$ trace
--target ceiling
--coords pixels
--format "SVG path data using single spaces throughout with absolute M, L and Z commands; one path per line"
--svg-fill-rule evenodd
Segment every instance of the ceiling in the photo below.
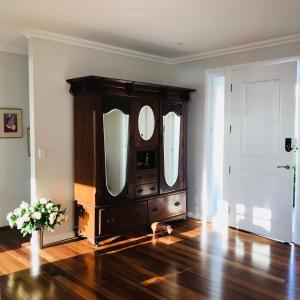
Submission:
M 26 40 L 22 35 L 23 29 L 32 28 L 53 32 L 138 51 L 169 58 L 175 58 L 264 40 L 293 34 L 300 33 L 300 0 L 295 0 L 0 0 L 0 44 L 7 46 L 26 49 Z

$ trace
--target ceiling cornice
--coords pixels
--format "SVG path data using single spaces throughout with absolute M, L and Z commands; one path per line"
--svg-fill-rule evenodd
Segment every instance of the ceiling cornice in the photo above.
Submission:
M 300 33 L 296 33 L 298 34 L 289 35 L 265 40 L 246 44 L 242 44 L 237 46 L 230 47 L 199 53 L 191 55 L 179 57 L 178 58 L 168 59 L 168 64 L 175 64 L 189 62 L 197 60 L 201 60 L 209 58 L 238 53 L 259 49 L 280 45 L 291 43 L 298 42 L 300 41 Z
M 34 38 L 38 38 L 87 48 L 107 52 L 141 59 L 160 63 L 171 64 L 176 64 L 188 62 L 226 55 L 271 47 L 300 41 L 300 33 L 265 40 L 251 43 L 243 44 L 236 46 L 219 49 L 175 58 L 170 58 L 132 50 L 125 48 L 118 47 L 98 42 L 88 40 L 51 32 L 35 29 L 28 29 L 22 32 L 27 39 Z M 21 53 L 18 54 L 25 54 L 25 52 Z M 0 52 L 1 50 L 1 44 L 0 46 Z M 12 52 L 11 50 L 6 52 Z
M 102 43 L 65 35 L 46 31 L 34 29 L 28 29 L 23 31 L 23 35 L 28 39 L 33 38 L 37 38 L 68 44 L 87 48 L 107 52 L 136 58 L 162 63 L 167 63 L 168 58 L 147 53 L 132 50 L 125 48 L 118 47 Z
M 23 55 L 27 55 L 27 51 L 23 49 L 15 47 L 8 46 L 0 44 L 0 52 L 3 52 L 16 54 Z

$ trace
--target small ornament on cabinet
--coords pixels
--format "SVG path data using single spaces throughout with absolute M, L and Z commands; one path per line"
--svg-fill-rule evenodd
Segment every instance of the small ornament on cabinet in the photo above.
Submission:
M 173 231 L 171 225 L 158 222 L 155 222 L 151 224 L 151 228 L 153 233 L 153 238 L 156 238 L 156 235 L 161 235 L 166 234 L 170 235 Z

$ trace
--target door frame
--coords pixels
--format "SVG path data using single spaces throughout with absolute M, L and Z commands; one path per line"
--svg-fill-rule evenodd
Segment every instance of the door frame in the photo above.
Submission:
M 244 69 L 256 67 L 263 67 L 291 62 L 297 62 L 297 79 L 296 100 L 296 110 L 295 115 L 300 114 L 300 55 L 291 57 L 254 62 L 228 66 L 221 68 L 205 69 L 205 87 L 204 110 L 204 129 L 203 170 L 202 193 L 202 221 L 213 222 L 213 218 L 207 214 L 208 210 L 208 203 L 210 202 L 208 188 L 208 174 L 210 174 L 210 170 L 209 151 L 212 144 L 212 137 L 209 132 L 210 125 L 212 120 L 211 106 L 210 101 L 211 93 L 211 89 L 210 85 L 212 76 L 225 75 L 225 82 L 224 129 L 224 138 L 223 161 L 223 195 L 224 201 L 228 203 L 227 220 L 230 210 L 230 180 L 229 167 L 231 163 L 230 154 L 230 131 L 231 117 L 230 113 L 231 97 L 231 84 L 232 72 L 239 69 Z M 300 229 L 298 233 L 294 232 L 297 228 L 296 224 L 300 225 L 300 185 L 298 180 L 296 183 L 295 206 L 293 210 L 292 242 L 300 243 Z M 299 150 L 300 148 L 300 117 L 295 119 L 295 138 L 297 138 Z M 297 172 L 296 177 L 300 179 L 300 150 L 296 152 L 296 158 Z M 298 211 L 298 219 L 297 216 L 296 211 Z

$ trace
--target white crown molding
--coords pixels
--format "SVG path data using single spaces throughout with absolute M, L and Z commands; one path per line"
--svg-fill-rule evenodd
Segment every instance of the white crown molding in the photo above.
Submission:
M 260 49 L 291 43 L 298 42 L 300 41 L 300 33 L 265 40 L 251 43 L 243 44 L 236 46 L 219 49 L 175 58 L 171 58 L 154 55 L 147 53 L 132 50 L 125 48 L 118 47 L 102 43 L 88 40 L 51 32 L 35 29 L 28 29 L 22 32 L 27 39 L 34 38 L 38 38 L 77 46 L 112 53 L 141 59 L 160 63 L 171 64 L 177 64 L 221 56 L 226 55 Z M 15 48 L 15 52 L 11 51 L 5 51 L 8 52 L 23 54 L 28 54 L 23 51 L 17 51 Z M 2 49 L 0 44 L 0 51 Z
M 298 34 L 289 35 L 271 39 L 246 44 L 242 44 L 237 46 L 224 48 L 216 50 L 199 53 L 191 55 L 168 59 L 168 64 L 175 64 L 195 61 L 196 60 L 200 60 L 231 54 L 244 52 L 252 50 L 260 49 L 274 46 L 297 42 L 300 42 L 300 33 L 296 33 Z
M 23 49 L 15 47 L 8 46 L 0 44 L 0 52 L 4 52 L 9 53 L 23 55 L 27 55 L 27 51 Z
M 23 31 L 23 35 L 28 39 L 33 38 L 38 38 L 58 42 L 96 50 L 127 56 L 141 59 L 151 61 L 162 63 L 168 63 L 168 58 L 128 49 L 114 46 L 98 42 L 88 40 L 61 34 L 40 30 L 33 29 L 28 29 Z

